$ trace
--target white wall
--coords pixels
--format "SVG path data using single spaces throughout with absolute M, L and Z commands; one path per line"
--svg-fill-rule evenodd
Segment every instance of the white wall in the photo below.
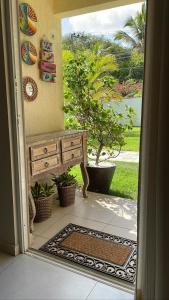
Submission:
M 115 102 L 115 101 L 111 103 L 111 106 L 117 110 L 119 112 L 124 113 L 125 109 L 125 105 L 130 106 L 134 109 L 135 113 L 134 122 L 134 126 L 139 127 L 141 126 L 141 117 L 142 103 L 142 99 L 141 97 L 139 98 L 134 98 L 121 100 L 120 102 Z

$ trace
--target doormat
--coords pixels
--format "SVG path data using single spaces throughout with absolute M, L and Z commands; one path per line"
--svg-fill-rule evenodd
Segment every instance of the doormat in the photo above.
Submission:
M 136 262 L 137 242 L 117 236 L 113 235 L 103 232 L 91 229 L 73 224 L 68 224 L 68 225 L 42 246 L 39 250 L 50 254 L 56 256 L 69 260 L 87 267 L 130 282 L 135 284 L 136 270 Z

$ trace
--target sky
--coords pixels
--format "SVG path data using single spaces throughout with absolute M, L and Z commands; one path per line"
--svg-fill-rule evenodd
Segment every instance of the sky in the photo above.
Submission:
M 62 35 L 65 35 L 70 33 L 81 32 L 89 33 L 99 35 L 104 35 L 108 37 L 113 35 L 117 30 L 119 30 L 123 29 L 123 26 L 127 18 L 131 16 L 135 16 L 137 12 L 141 10 L 142 3 L 138 3 L 130 5 L 124 6 L 123 6 L 91 13 L 81 15 L 69 18 L 66 18 L 62 20 Z

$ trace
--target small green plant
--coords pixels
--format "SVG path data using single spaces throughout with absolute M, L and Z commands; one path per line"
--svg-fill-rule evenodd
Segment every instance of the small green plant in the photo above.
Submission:
M 36 200 L 40 198 L 45 198 L 51 196 L 54 192 L 53 185 L 50 185 L 46 183 L 39 184 L 41 183 L 36 182 L 34 186 L 31 187 L 31 190 L 33 198 Z
M 69 173 L 70 171 L 70 169 L 68 169 L 67 172 L 66 172 L 59 176 L 58 177 L 54 175 L 52 179 L 52 180 L 57 187 L 59 186 L 60 187 L 64 187 L 73 185 L 77 185 L 77 181 L 75 177 L 77 176 L 74 176 Z
M 48 197 L 52 195 L 52 193 L 53 195 L 55 191 L 54 190 L 53 185 L 50 185 L 46 183 L 42 183 L 41 187 L 42 191 L 43 197 Z

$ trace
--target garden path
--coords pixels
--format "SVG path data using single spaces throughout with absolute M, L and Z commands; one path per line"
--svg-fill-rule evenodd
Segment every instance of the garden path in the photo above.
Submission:
M 117 156 L 119 157 L 112 159 L 115 161 L 120 161 L 133 162 L 138 163 L 139 161 L 139 152 L 129 151 L 121 151 L 121 153 Z
M 109 164 L 112 161 L 121 161 L 128 162 L 139 163 L 139 152 L 131 151 L 121 151 L 119 155 L 116 158 L 108 159 Z M 110 156 L 107 154 L 105 155 L 100 157 L 100 160 L 104 160 L 108 158 Z M 95 160 L 95 156 L 92 156 L 92 161 L 94 158 Z M 89 161 L 90 159 L 91 157 L 89 157 Z

